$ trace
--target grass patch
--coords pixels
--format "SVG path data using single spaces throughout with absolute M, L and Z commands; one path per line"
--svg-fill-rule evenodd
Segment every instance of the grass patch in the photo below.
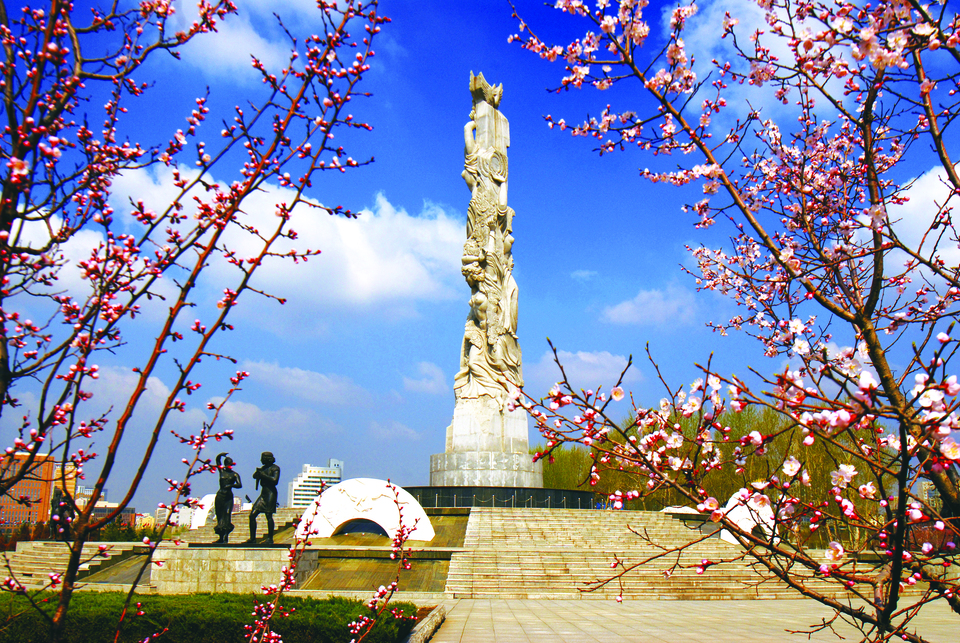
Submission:
M 248 639 L 244 626 L 253 624 L 254 594 L 195 594 L 172 596 L 137 596 L 143 615 L 136 616 L 134 608 L 128 615 L 121 630 L 120 640 L 125 642 L 142 641 L 166 628 L 165 634 L 151 640 L 160 643 L 240 643 Z M 286 617 L 274 616 L 273 627 L 285 643 L 347 643 L 353 638 L 348 629 L 349 623 L 361 616 L 373 617 L 372 612 L 359 600 L 341 598 L 319 599 L 284 596 L 279 603 L 291 614 Z M 64 641 L 68 643 L 111 643 L 126 594 L 117 592 L 78 592 L 72 598 Z M 0 643 L 41 643 L 49 640 L 49 622 L 21 597 L 0 594 Z M 408 618 L 397 619 L 388 610 L 365 641 L 372 643 L 392 643 L 402 641 L 415 626 L 415 620 Z M 417 608 L 411 603 L 391 602 L 391 610 L 401 610 L 405 617 L 416 616 Z M 45 613 L 52 614 L 56 607 L 57 595 L 51 595 L 41 606 Z

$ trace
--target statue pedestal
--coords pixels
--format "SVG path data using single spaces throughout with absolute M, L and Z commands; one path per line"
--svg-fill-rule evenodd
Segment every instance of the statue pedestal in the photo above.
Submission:
M 182 543 L 176 546 L 164 540 L 155 550 L 154 561 L 162 564 L 151 569 L 151 582 L 160 594 L 179 594 L 203 592 L 260 593 L 263 587 L 275 584 L 280 580 L 280 568 L 289 564 L 290 543 L 271 546 L 244 546 L 202 545 Z M 318 549 L 308 549 L 303 552 L 295 572 L 295 589 L 299 588 L 318 568 Z
M 471 453 L 448 453 L 431 455 L 430 464 L 430 486 L 538 488 L 542 487 L 542 468 L 540 462 L 533 463 L 531 454 L 506 453 L 501 452 L 475 452 Z
M 528 449 L 528 415 L 522 407 L 511 411 L 501 408 L 497 402 L 488 396 L 476 398 L 462 398 L 457 400 L 452 423 L 447 430 L 446 453 L 431 455 L 430 486 L 464 486 L 542 488 L 542 464 L 533 462 Z

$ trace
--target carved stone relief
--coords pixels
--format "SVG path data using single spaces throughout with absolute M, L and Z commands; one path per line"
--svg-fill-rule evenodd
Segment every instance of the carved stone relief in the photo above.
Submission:
M 456 399 L 473 399 L 487 396 L 502 404 L 511 390 L 523 384 L 521 352 L 517 335 L 518 287 L 513 277 L 512 226 L 514 212 L 507 204 L 509 126 L 507 120 L 498 110 L 503 85 L 491 87 L 482 76 L 471 75 L 470 86 L 473 102 L 470 120 L 464 127 L 465 159 L 463 177 L 472 194 L 468 208 L 467 233 L 462 260 L 462 272 L 471 290 L 470 309 L 465 326 L 459 369 L 454 381 Z

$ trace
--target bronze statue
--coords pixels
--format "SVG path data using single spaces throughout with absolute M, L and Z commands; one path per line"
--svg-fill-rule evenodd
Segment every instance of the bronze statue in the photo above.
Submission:
M 277 488 L 280 476 L 280 468 L 275 463 L 275 458 L 271 452 L 263 452 L 261 456 L 262 466 L 256 469 L 253 475 L 255 481 L 255 490 L 259 485 L 260 495 L 253 504 L 249 518 L 250 526 L 250 538 L 247 543 L 256 543 L 256 536 L 257 518 L 261 513 L 266 515 L 268 534 L 263 543 L 272 545 L 275 527 L 273 516 L 276 510 L 278 497 Z
M 74 517 L 74 508 L 71 497 L 65 491 L 55 486 L 51 499 L 50 528 L 50 534 L 52 539 L 67 542 L 71 540 L 71 524 Z
M 216 458 L 216 462 L 219 473 L 219 489 L 216 494 L 214 506 L 217 523 L 214 530 L 219 537 L 216 544 L 227 544 L 229 535 L 234 529 L 232 522 L 232 514 L 234 502 L 233 489 L 238 489 L 242 487 L 241 476 L 231 469 L 235 463 L 226 453 L 219 453 Z

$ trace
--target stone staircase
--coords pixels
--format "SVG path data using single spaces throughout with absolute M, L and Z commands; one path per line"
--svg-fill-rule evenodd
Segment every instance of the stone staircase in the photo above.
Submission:
M 50 573 L 61 574 L 65 572 L 70 556 L 68 545 L 62 542 L 46 541 L 18 542 L 16 552 L 5 552 L 0 573 L 1 577 L 11 577 L 26 587 L 40 587 L 50 583 Z M 121 561 L 138 552 L 146 551 L 146 547 L 138 542 L 112 542 L 106 543 L 93 542 L 84 544 L 78 578 L 81 579 Z M 99 556 L 99 545 L 108 546 L 107 557 Z
M 639 599 L 699 599 L 798 598 L 797 592 L 778 582 L 766 581 L 744 560 L 735 560 L 742 550 L 713 536 L 679 553 L 672 553 L 623 575 L 622 583 L 614 581 L 591 592 L 581 591 L 589 588 L 592 581 L 608 578 L 623 569 L 610 567 L 617 557 L 629 566 L 663 551 L 630 531 L 630 527 L 647 535 L 652 542 L 669 549 L 697 538 L 702 523 L 691 523 L 657 512 L 545 509 L 472 508 L 462 551 L 452 554 L 445 592 L 459 598 L 585 598 L 608 599 L 618 596 Z M 809 588 L 836 596 L 844 594 L 842 588 L 804 572 Z M 699 575 L 695 568 L 704 559 L 716 563 Z M 677 562 L 681 563 L 668 574 L 663 573 Z
M 283 534 L 282 532 L 291 529 L 303 513 L 304 508 L 281 508 L 274 514 L 275 532 L 275 543 L 286 542 L 285 538 L 289 538 L 293 534 Z M 177 537 L 180 541 L 191 543 L 213 543 L 218 537 L 214 530 L 216 519 L 212 510 L 208 515 L 204 526 L 200 528 L 183 532 Z M 249 536 L 249 521 L 250 509 L 232 513 L 232 520 L 235 529 L 230 535 L 229 542 L 234 544 L 244 542 Z M 266 520 L 264 516 L 259 516 L 257 528 L 258 540 L 263 538 L 267 534 Z

